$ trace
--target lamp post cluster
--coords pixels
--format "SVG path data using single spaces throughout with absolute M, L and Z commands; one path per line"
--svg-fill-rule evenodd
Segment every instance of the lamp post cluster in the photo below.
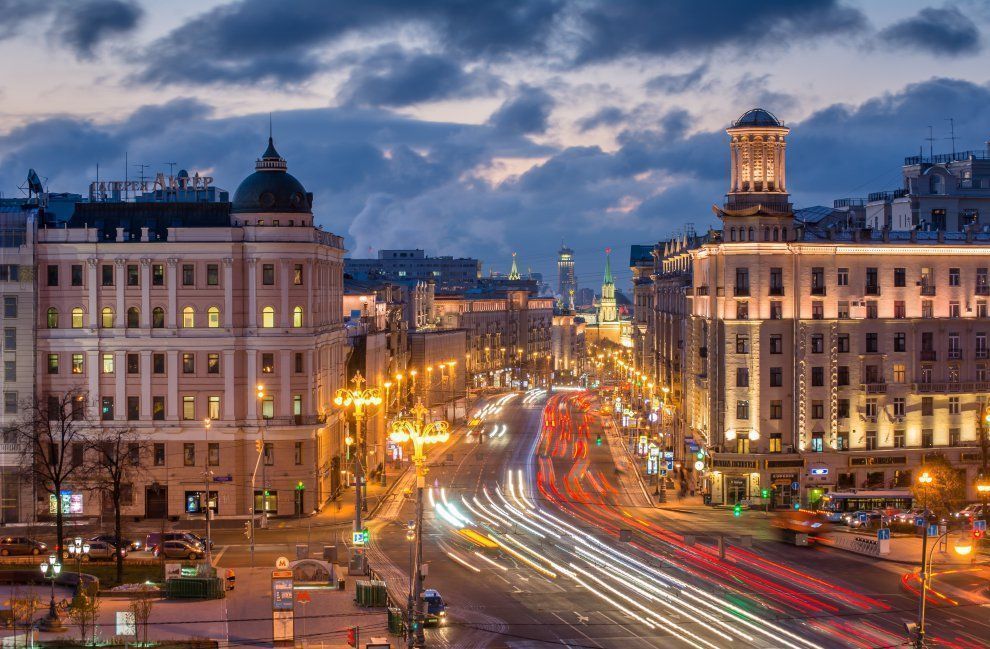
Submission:
M 354 532 L 361 532 L 363 528 L 362 521 L 362 513 L 365 509 L 363 490 L 365 488 L 363 459 L 364 449 L 364 439 L 362 433 L 362 426 L 366 414 L 364 410 L 368 407 L 381 405 L 383 400 L 377 387 L 365 387 L 366 381 L 359 371 L 352 379 L 354 389 L 341 388 L 337 390 L 333 401 L 336 406 L 353 410 L 355 422 L 355 433 L 354 438 L 348 437 L 346 441 L 349 446 L 353 444 L 356 450 L 353 455 L 355 482 L 355 501 Z
M 412 459 L 416 472 L 416 518 L 408 526 L 407 537 L 415 546 L 414 552 L 415 558 L 410 561 L 415 573 L 410 579 L 411 587 L 407 613 L 409 629 L 415 629 L 415 633 L 409 632 L 408 647 L 422 646 L 425 640 L 421 623 L 417 623 L 423 616 L 422 583 L 422 538 L 423 516 L 423 493 L 427 471 L 425 465 L 425 447 L 432 444 L 446 442 L 451 434 L 448 422 L 441 420 L 427 421 L 428 410 L 419 398 L 416 403 L 410 411 L 411 417 L 399 418 L 392 422 L 390 436 L 392 442 L 397 444 L 412 443 Z

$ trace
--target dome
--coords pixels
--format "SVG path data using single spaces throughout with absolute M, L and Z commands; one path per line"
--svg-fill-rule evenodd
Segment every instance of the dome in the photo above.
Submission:
M 773 114 L 766 110 L 761 108 L 755 108 L 749 110 L 742 115 L 733 123 L 732 127 L 782 127 L 781 123 Z
M 260 159 L 256 161 L 256 171 L 243 180 L 235 191 L 232 203 L 232 213 L 311 213 L 311 196 L 294 176 L 287 173 L 287 164 L 274 148 L 273 140 L 269 136 L 268 147 Z

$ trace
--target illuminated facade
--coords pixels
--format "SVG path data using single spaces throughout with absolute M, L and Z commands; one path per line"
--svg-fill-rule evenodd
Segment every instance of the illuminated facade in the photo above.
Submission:
M 786 194 L 784 159 L 785 128 L 768 112 L 749 111 L 728 130 L 731 140 L 731 184 L 725 207 L 715 209 L 723 229 L 657 249 L 655 338 L 659 357 L 659 380 L 672 388 L 683 433 L 679 453 L 696 444 L 710 451 L 707 485 L 714 503 L 759 497 L 762 489 L 771 488 L 775 506 L 814 502 L 823 491 L 853 488 L 909 488 L 912 473 L 927 455 L 938 453 L 966 472 L 970 499 L 980 461 L 979 438 L 982 412 L 990 393 L 989 301 L 990 235 L 971 227 L 960 233 L 822 229 L 795 219 Z
M 568 308 L 573 308 L 573 303 L 568 304 L 572 294 L 577 292 L 577 284 L 576 280 L 574 254 L 573 250 L 563 245 L 558 252 L 558 259 L 557 263 L 558 271 L 558 279 L 557 294 Z

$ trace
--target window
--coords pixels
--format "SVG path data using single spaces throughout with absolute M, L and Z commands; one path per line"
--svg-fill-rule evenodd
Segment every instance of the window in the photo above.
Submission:
M 837 337 L 837 353 L 847 353 L 850 351 L 849 334 L 839 334 Z
M 126 285 L 134 287 L 139 286 L 140 282 L 139 277 L 139 270 L 138 265 L 127 265 L 126 270 Z
M 848 399 L 837 399 L 837 419 L 848 419 L 850 410 L 850 403 Z
M 878 319 L 878 302 L 874 300 L 866 301 L 866 319 Z
M 302 416 L 302 395 L 298 394 L 293 395 L 293 415 L 298 418 Z
M 836 449 L 840 451 L 849 450 L 849 431 L 839 431 L 837 434 L 836 445 Z M 840 474 L 838 485 L 841 489 L 843 483 L 842 476 L 847 474 Z
M 878 269 L 874 267 L 868 267 L 866 270 L 866 277 L 865 294 L 870 295 L 880 295 L 880 290 L 878 278 Z
M 811 446 L 811 451 L 821 453 L 824 449 L 824 434 L 820 431 L 816 431 L 812 433 Z
M 960 429 L 956 428 L 950 428 L 949 431 L 949 446 L 959 446 L 961 441 Z
M 301 306 L 297 306 L 293 308 L 292 325 L 293 327 L 298 328 L 303 326 L 303 310 Z
M 152 264 L 152 286 L 164 286 L 165 282 L 164 265 L 162 264 Z
M 274 264 L 262 264 L 262 285 L 275 285 L 275 268 Z
M 865 434 L 865 446 L 866 450 L 875 450 L 877 447 L 877 430 L 867 430 Z
M 271 419 L 274 415 L 274 396 L 266 394 L 262 400 L 262 417 L 265 419 Z
M 79 353 L 73 353 L 71 359 L 71 374 L 83 374 L 83 368 L 84 358 L 83 354 Z
M 865 336 L 865 349 L 866 353 L 874 353 L 878 352 L 878 334 L 874 332 L 868 332 Z
M 295 264 L 294 267 L 293 280 L 293 284 L 299 286 L 303 285 L 303 264 Z
M 71 400 L 71 419 L 75 421 L 82 421 L 85 417 L 85 398 L 82 396 L 77 396 Z
M 906 268 L 894 268 L 894 287 L 906 287 Z
M 749 335 L 737 334 L 736 337 L 736 353 L 743 354 L 749 354 Z
M 165 403 L 165 396 L 153 396 L 152 407 L 152 418 L 155 420 L 164 420 L 166 412 Z
M 182 369 L 183 373 L 187 374 L 191 374 L 195 373 L 195 355 L 192 353 L 182 353 Z
M 867 398 L 865 401 L 865 415 L 868 420 L 872 421 L 876 421 L 878 414 L 878 400 L 875 398 Z
M 922 365 L 921 370 L 920 383 L 931 383 L 933 376 L 933 369 L 931 365 Z
M 58 329 L 58 318 L 59 314 L 58 310 L 54 307 L 50 307 L 47 311 L 47 328 L 52 329 Z
M 153 367 L 153 374 L 165 374 L 166 370 L 165 368 L 166 364 L 166 357 L 164 353 L 155 353 L 152 355 Z
M 812 334 L 810 338 L 811 345 L 811 352 L 820 354 L 824 352 L 824 336 L 821 334 Z
M 949 286 L 960 286 L 960 268 L 949 268 L 949 273 L 948 282 Z
M 101 419 L 105 421 L 114 419 L 114 397 L 102 397 L 101 402 Z
M 59 285 L 59 265 L 47 265 L 47 285 L 53 287 Z
M 183 328 L 195 328 L 195 313 L 193 307 L 189 306 L 183 307 L 182 316 L 182 323 Z
M 265 352 L 261 356 L 261 369 L 262 373 L 270 374 L 274 372 L 274 354 Z
M 219 285 L 219 268 L 218 264 L 207 264 L 207 286 L 215 286 Z
M 736 304 L 736 318 L 742 320 L 747 320 L 749 317 L 749 310 L 747 301 L 738 301 Z
M 9 382 L 16 381 L 16 360 L 5 360 L 4 363 L 4 380 Z
M 847 366 L 838 366 L 836 369 L 836 382 L 837 386 L 848 386 L 850 382 L 849 367 Z
M 748 268 L 737 268 L 735 272 L 735 295 L 740 296 L 744 296 L 749 295 L 749 275 Z
M 782 268 L 778 267 L 772 267 L 770 270 L 769 281 L 770 279 L 769 294 L 775 296 L 779 296 L 784 295 L 784 289 L 782 275 Z
M 736 447 L 735 452 L 739 454 L 748 454 L 750 451 L 750 440 L 746 436 L 741 436 L 736 438 Z
M 824 268 L 822 267 L 813 267 L 811 270 L 811 295 L 825 295 Z
M 902 332 L 895 332 L 893 339 L 893 352 L 902 352 L 906 351 L 906 333 Z
M 950 301 L 949 306 L 949 318 L 961 318 L 960 309 L 960 302 L 956 301 Z
M 128 374 L 138 374 L 140 371 L 140 358 L 139 354 L 135 353 L 129 353 L 126 355 L 127 371 Z
M 771 334 L 769 337 L 769 342 L 770 354 L 782 354 L 782 336 L 779 334 Z
M 214 442 L 210 442 L 208 445 L 208 464 L 211 466 L 219 466 L 220 462 L 220 447 L 219 443 Z
M 47 374 L 59 374 L 59 356 L 56 352 L 56 354 L 48 354 L 47 367 Z
M 273 328 L 275 325 L 275 312 L 274 307 L 270 306 L 265 306 L 262 310 L 262 328 Z
M 274 464 L 274 442 L 265 442 L 263 449 L 263 456 L 265 465 L 269 465 L 270 466 Z
M 294 465 L 302 465 L 303 461 L 303 443 L 300 441 L 296 441 L 294 444 Z
M 219 308 L 215 306 L 210 306 L 207 311 L 208 321 L 208 328 L 220 328 L 220 312 Z
M 820 320 L 824 318 L 824 305 L 822 301 L 818 300 L 812 302 L 812 319 Z
M 153 448 L 153 464 L 156 466 L 164 466 L 166 457 L 165 447 L 165 443 L 155 442 Z
M 864 379 L 864 383 L 874 384 L 875 383 L 883 383 L 883 381 L 880 370 L 880 366 L 873 364 L 867 364 L 864 369 L 865 374 Z
M 893 416 L 898 417 L 905 417 L 905 406 L 906 400 L 902 397 L 895 397 L 892 402 L 893 412 Z
M 101 269 L 102 277 L 102 286 L 106 287 L 110 287 L 114 285 L 114 270 L 113 265 L 108 264 L 104 264 Z
M 948 398 L 948 411 L 950 415 L 957 415 L 961 413 L 960 406 L 960 397 L 956 396 L 952 396 Z
M 934 435 L 932 429 L 922 429 L 922 447 L 927 448 L 932 448 L 934 445 Z
M 770 301 L 770 319 L 782 319 L 782 302 L 778 300 Z
M 749 400 L 737 400 L 736 417 L 738 419 L 745 420 L 749 419 Z
M 4 296 L 4 318 L 16 318 L 18 315 L 18 305 L 16 296 Z
M 900 384 L 906 383 L 906 367 L 904 363 L 893 363 L 893 382 Z
M 3 340 L 4 350 L 9 351 L 15 351 L 17 347 L 17 329 L 12 327 L 4 328 L 4 336 Z
M 103 353 L 102 356 L 102 363 L 101 365 L 103 374 L 114 374 L 114 354 L 110 353 Z
M 824 402 L 821 400 L 813 400 L 811 406 L 811 419 L 819 420 L 824 418 Z
M 191 467 L 196 465 L 195 454 L 195 443 L 183 443 L 183 460 L 184 466 Z
M 933 397 L 922 397 L 921 410 L 922 416 L 932 416 L 934 408 L 934 401 Z
M 127 420 L 138 420 L 140 417 L 140 398 L 137 396 L 127 396 Z
M 976 293 L 979 295 L 985 295 L 990 294 L 990 276 L 988 276 L 988 270 L 986 267 L 976 268 Z
M 922 300 L 922 310 L 921 318 L 933 318 L 933 300 Z
M 304 373 L 304 358 L 302 353 L 296 352 L 294 356 L 294 369 L 295 373 Z
M 208 417 L 212 420 L 220 420 L 220 402 L 221 397 L 218 395 L 210 395 L 208 398 Z
M 771 367 L 769 374 L 770 387 L 783 387 L 783 376 L 781 367 Z
M 736 387 L 749 387 L 749 368 L 736 368 Z
M 905 445 L 905 430 L 895 430 L 893 434 L 893 446 L 896 448 L 903 448 Z
M 933 333 L 929 331 L 922 333 L 921 347 L 922 351 L 933 351 Z
M 186 395 L 182 397 L 182 419 L 188 421 L 195 420 L 195 396 Z
M 769 418 L 772 420 L 782 420 L 782 400 L 770 400 L 770 413 Z
M 181 269 L 182 279 L 182 286 L 195 286 L 195 266 L 192 264 L 183 264 Z
M 136 328 L 140 326 L 140 313 L 137 307 L 132 306 L 127 309 L 126 324 L 127 328 Z
M 988 372 L 988 368 L 986 363 L 978 363 L 976 366 L 976 374 L 977 378 L 976 380 L 981 382 L 985 381 L 990 380 L 990 372 Z
M 165 310 L 161 307 L 155 307 L 152 312 L 152 328 L 164 328 L 165 324 Z
M 837 318 L 842 319 L 850 319 L 849 302 L 844 300 L 838 302 L 837 309 Z
M 811 383 L 813 387 L 820 387 L 824 386 L 824 367 L 820 366 L 812 367 L 811 379 Z
M 207 374 L 220 374 L 220 353 L 209 353 L 208 357 Z
M 988 357 L 987 338 L 986 333 L 976 333 L 975 340 L 975 357 L 978 359 L 984 359 Z
M 71 276 L 70 281 L 71 285 L 75 287 L 79 287 L 83 286 L 83 278 L 82 265 L 75 264 L 71 266 Z
M 104 307 L 101 311 L 101 327 L 106 328 L 114 328 L 114 310 L 110 307 Z
M 902 300 L 898 300 L 894 302 L 894 318 L 901 319 L 906 318 L 906 302 Z
M 848 268 L 837 268 L 837 286 L 848 286 L 849 278 L 849 272 Z

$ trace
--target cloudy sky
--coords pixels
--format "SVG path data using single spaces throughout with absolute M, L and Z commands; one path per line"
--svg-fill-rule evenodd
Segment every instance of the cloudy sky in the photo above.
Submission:
M 0 192 L 18 196 L 29 166 L 37 169 L 52 191 L 84 191 L 100 164 L 101 177 L 124 176 L 124 158 L 167 172 L 169 162 L 215 176 L 219 185 L 233 191 L 263 149 L 271 112 L 277 146 L 295 176 L 314 194 L 318 222 L 345 237 L 354 257 L 385 247 L 422 247 L 430 253 L 479 256 L 488 268 L 505 271 L 514 250 L 523 265 L 549 274 L 561 239 L 577 251 L 579 283 L 600 284 L 602 249 L 617 249 L 616 266 L 624 266 L 630 243 L 653 243 L 690 225 L 702 231 L 712 224 L 711 203 L 720 202 L 727 187 L 726 125 L 749 107 L 763 106 L 791 126 L 788 179 L 796 205 L 809 206 L 897 186 L 902 158 L 926 147 L 931 125 L 937 151 L 950 151 L 949 118 L 954 119 L 957 149 L 982 149 L 990 135 L 990 88 L 986 63 L 990 16 L 989 1 L 837 0 L 414 0 L 237 0 L 232 2 L 109 0 L 0 0 Z

